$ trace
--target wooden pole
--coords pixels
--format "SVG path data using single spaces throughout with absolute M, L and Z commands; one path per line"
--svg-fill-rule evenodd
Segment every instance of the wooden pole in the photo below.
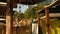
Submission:
M 38 13 L 38 27 L 39 31 L 38 29 L 38 34 L 43 34 L 42 29 L 42 24 Z
M 16 34 L 18 34 L 18 25 L 16 28 Z
M 7 1 L 7 5 L 6 14 L 6 34 L 12 34 L 13 31 L 12 30 L 13 18 L 12 20 L 13 16 L 13 0 L 5 0 Z
M 2 34 L 5 34 L 4 28 L 2 28 Z
M 13 0 L 13 8 L 16 8 L 17 6 L 17 1 L 15 0 Z
M 46 34 L 50 34 L 50 30 L 49 19 L 49 11 L 48 6 L 46 9 L 45 7 L 45 11 L 46 19 Z

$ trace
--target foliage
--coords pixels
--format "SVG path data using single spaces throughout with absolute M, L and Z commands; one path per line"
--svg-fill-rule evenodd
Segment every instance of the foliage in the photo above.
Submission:
M 18 20 L 24 19 L 25 18 L 23 13 L 19 12 L 15 12 L 13 18 L 14 20 L 18 18 Z
M 36 7 L 32 8 L 32 10 L 30 10 L 31 8 L 25 11 L 25 13 L 24 13 L 26 18 L 36 18 L 37 16 L 38 11 L 37 13 L 37 11 L 44 8 L 42 7 L 44 6 L 42 6 L 38 4 Z
M 37 13 L 35 8 L 31 9 L 33 10 L 29 10 L 29 9 L 24 13 L 26 18 L 36 18 L 37 17 Z

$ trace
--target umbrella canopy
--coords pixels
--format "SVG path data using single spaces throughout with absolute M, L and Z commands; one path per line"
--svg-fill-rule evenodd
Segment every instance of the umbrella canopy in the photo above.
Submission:
M 27 5 L 31 4 L 34 4 L 39 3 L 43 1 L 46 1 L 44 0 L 13 0 L 13 2 L 15 2 L 23 4 L 29 4 Z M 6 2 L 6 0 L 0 0 L 0 2 Z

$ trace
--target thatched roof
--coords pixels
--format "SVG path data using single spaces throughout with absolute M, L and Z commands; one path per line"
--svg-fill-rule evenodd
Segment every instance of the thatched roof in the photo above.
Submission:
M 31 4 L 34 4 L 39 3 L 43 1 L 46 1 L 44 0 L 13 0 L 13 2 L 16 2 L 22 4 L 29 4 L 27 5 Z M 0 2 L 6 2 L 6 0 L 0 0 Z
M 45 13 L 45 8 L 48 7 L 49 7 L 49 12 L 52 13 L 60 13 L 60 0 L 55 0 L 57 1 L 52 1 L 51 4 L 45 6 L 44 9 L 38 11 L 38 13 Z
M 45 6 L 44 8 L 49 7 L 50 7 L 56 4 L 59 0 L 52 0 L 51 4 Z

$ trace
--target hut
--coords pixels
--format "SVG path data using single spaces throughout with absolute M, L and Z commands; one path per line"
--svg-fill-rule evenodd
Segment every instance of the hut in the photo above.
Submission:
M 40 18 L 40 19 L 44 19 L 45 17 L 46 21 L 46 30 L 47 28 L 46 33 L 49 34 L 50 34 L 50 28 L 49 19 L 52 18 L 59 18 L 60 16 L 59 17 L 60 13 L 60 0 L 56 0 L 58 1 L 53 2 L 49 5 L 45 6 L 45 8 L 41 10 L 39 10 L 38 14 L 43 13 L 45 13 L 45 16 L 41 17 Z

